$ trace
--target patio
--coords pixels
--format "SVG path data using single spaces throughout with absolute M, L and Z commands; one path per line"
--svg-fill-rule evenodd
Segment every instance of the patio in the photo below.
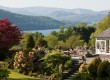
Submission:
M 86 63 L 89 64 L 95 57 L 99 57 L 103 60 L 105 60 L 105 59 L 109 61 L 110 63 L 110 55 L 102 54 L 97 55 L 99 56 L 89 57 L 91 58 L 86 58 Z

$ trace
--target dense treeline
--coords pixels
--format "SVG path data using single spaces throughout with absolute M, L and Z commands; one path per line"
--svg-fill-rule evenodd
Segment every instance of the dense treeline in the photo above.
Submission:
M 17 14 L 2 10 L 0 10 L 0 18 L 9 18 L 15 25 L 19 26 L 20 29 L 24 31 L 25 30 L 36 30 L 51 29 L 56 29 L 60 27 L 58 26 L 64 25 L 64 23 L 57 20 L 53 19 L 49 17 L 41 16 L 29 16 Z
M 78 24 L 77 27 L 72 28 L 74 29 L 75 36 L 76 35 L 81 35 L 81 39 L 85 41 L 87 43 L 88 43 L 90 39 L 91 33 L 95 32 L 95 28 L 91 26 L 87 26 L 87 24 L 82 22 L 83 23 Z
M 65 29 L 62 25 L 57 33 L 57 31 L 51 31 L 51 33 L 49 35 L 45 36 L 41 33 L 38 32 L 34 33 L 27 33 L 23 34 L 23 39 L 22 39 L 20 44 L 19 47 L 16 48 L 23 49 L 25 49 L 25 47 L 23 48 L 22 47 L 26 45 L 27 44 L 29 44 L 26 42 L 32 42 L 30 41 L 26 41 L 27 37 L 30 35 L 32 35 L 34 38 L 34 40 L 37 45 L 37 46 L 35 45 L 37 48 L 39 44 L 39 46 L 43 46 L 41 45 L 45 46 L 44 45 L 48 47 L 50 49 L 58 48 L 61 49 L 65 49 L 79 47 L 77 46 L 83 47 L 85 43 L 86 44 L 89 44 L 90 39 L 90 35 L 95 31 L 95 28 L 91 26 L 87 26 L 86 23 L 81 23 L 79 24 L 73 28 L 74 27 L 69 27 L 69 26 L 66 28 Z
M 95 37 L 98 33 L 99 34 L 108 28 L 110 28 L 110 15 L 107 15 L 106 17 L 102 19 L 99 23 L 94 25 L 94 26 L 96 29 L 97 30 L 93 33 L 92 34 L 90 37 L 91 39 L 90 43 L 92 43 L 90 44 L 94 46 L 95 44 Z

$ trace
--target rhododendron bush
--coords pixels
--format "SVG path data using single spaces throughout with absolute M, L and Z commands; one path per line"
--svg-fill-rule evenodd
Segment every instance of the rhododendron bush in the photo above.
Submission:
M 20 29 L 16 26 L 12 24 L 13 23 L 9 21 L 11 20 L 5 19 L 1 19 L 0 22 L 0 48 L 8 48 L 14 45 L 18 44 L 21 38 L 21 34 Z
M 14 64 L 13 64 L 15 69 L 19 70 L 17 71 L 24 74 L 29 74 L 29 71 L 30 73 L 33 69 L 33 65 L 34 67 L 33 61 L 35 58 L 35 53 L 33 52 L 26 53 L 22 51 L 16 52 L 16 55 L 14 57 Z

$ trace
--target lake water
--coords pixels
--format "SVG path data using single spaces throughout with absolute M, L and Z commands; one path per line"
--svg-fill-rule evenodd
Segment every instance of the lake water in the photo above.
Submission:
M 59 29 L 50 29 L 46 30 L 36 30 L 24 31 L 23 32 L 27 33 L 31 33 L 40 32 L 44 35 L 46 35 L 50 34 L 50 32 L 55 30 L 56 31 L 57 31 L 58 33 Z

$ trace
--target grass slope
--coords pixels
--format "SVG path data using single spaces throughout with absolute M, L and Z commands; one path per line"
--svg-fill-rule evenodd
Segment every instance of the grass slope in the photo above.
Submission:
M 12 70 L 8 70 L 12 73 L 9 74 L 8 80 L 42 80 L 40 79 L 36 79 L 33 77 L 27 76 L 16 72 Z

